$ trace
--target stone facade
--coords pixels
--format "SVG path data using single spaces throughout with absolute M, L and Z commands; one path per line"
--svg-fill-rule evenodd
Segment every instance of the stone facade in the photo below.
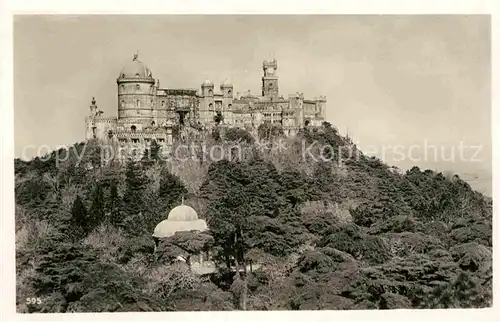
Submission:
M 305 99 L 302 93 L 291 94 L 286 98 L 280 95 L 277 71 L 278 65 L 276 59 L 263 61 L 262 95 L 243 94 L 234 94 L 234 85 L 227 80 L 222 83 L 217 92 L 213 82 L 207 80 L 202 83 L 200 89 L 161 88 L 159 80 L 155 80 L 146 65 L 138 60 L 138 55 L 134 55 L 133 60 L 125 65 L 117 79 L 118 117 L 106 117 L 98 108 L 94 98 L 90 107 L 90 114 L 86 119 L 86 139 L 96 138 L 102 141 L 107 141 L 122 147 L 127 147 L 133 152 L 136 146 L 146 146 L 154 139 L 161 145 L 171 145 L 173 141 L 173 129 L 181 130 L 187 128 L 209 131 L 216 126 L 244 128 L 255 134 L 259 125 L 266 123 L 282 126 L 286 135 L 294 135 L 303 125 L 318 126 L 325 120 L 326 104 L 326 97 L 322 96 L 311 100 Z

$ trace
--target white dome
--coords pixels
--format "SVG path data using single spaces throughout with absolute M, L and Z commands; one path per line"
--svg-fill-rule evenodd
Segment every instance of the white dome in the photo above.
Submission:
M 212 86 L 213 84 L 213 82 L 207 79 L 208 80 L 205 80 L 202 84 L 202 85 L 207 86 Z
M 161 238 L 173 236 L 176 232 L 189 231 L 204 231 L 208 229 L 207 225 L 205 220 L 199 219 L 197 213 L 192 207 L 182 204 L 170 210 L 167 220 L 164 220 L 157 225 L 154 230 L 153 237 Z
M 198 216 L 196 212 L 192 207 L 185 205 L 179 205 L 170 211 L 168 216 L 168 220 L 173 221 L 189 221 L 198 220 Z

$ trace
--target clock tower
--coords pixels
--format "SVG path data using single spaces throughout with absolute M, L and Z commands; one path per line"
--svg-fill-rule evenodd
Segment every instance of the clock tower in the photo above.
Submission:
M 262 78 L 262 96 L 267 97 L 274 98 L 278 98 L 279 94 L 278 80 L 277 71 L 277 62 L 275 58 L 271 61 L 264 60 L 263 65 L 264 76 Z

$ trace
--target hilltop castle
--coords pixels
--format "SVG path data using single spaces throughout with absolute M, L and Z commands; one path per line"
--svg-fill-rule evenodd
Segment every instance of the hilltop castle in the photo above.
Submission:
M 141 145 L 146 147 L 154 139 L 161 145 L 172 145 L 175 136 L 173 132 L 188 128 L 200 130 L 210 130 L 217 126 L 224 127 L 237 127 L 244 128 L 255 134 L 259 125 L 266 123 L 275 124 L 281 126 L 285 135 L 294 135 L 303 125 L 318 126 L 325 120 L 326 100 L 324 96 L 307 101 L 301 93 L 292 94 L 285 98 L 280 95 L 277 71 L 278 67 L 276 59 L 263 61 L 262 93 L 258 96 L 248 93 L 244 95 L 234 94 L 234 85 L 227 80 L 220 85 L 220 92 L 216 92 L 214 82 L 207 80 L 202 83 L 200 90 L 181 88 L 161 88 L 159 80 L 155 80 L 150 69 L 135 54 L 133 59 L 125 64 L 117 78 L 118 116 L 104 116 L 102 111 L 98 109 L 95 99 L 93 99 L 90 108 L 90 114 L 86 119 L 86 139 L 110 140 L 121 146 Z

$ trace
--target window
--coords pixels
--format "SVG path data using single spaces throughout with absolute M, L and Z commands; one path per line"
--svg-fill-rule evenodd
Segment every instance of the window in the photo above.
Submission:
M 139 139 L 137 138 L 133 138 L 132 141 L 134 143 L 139 143 Z
M 136 131 L 136 126 L 134 125 L 131 126 L 131 131 L 134 132 Z
M 269 83 L 269 87 L 272 88 L 273 87 L 273 83 Z
M 213 95 L 213 91 L 210 89 L 209 88 L 208 94 L 209 96 Z
M 136 90 L 140 91 L 138 90 L 140 90 L 140 86 L 138 83 L 136 86 Z
M 121 106 L 122 108 L 125 107 L 125 102 L 123 99 L 121 102 Z
M 213 105 L 211 102 L 209 105 L 209 110 L 212 110 L 213 109 Z
M 228 107 L 228 109 L 232 109 L 232 104 L 229 104 Z
M 122 83 L 121 88 L 121 90 L 124 91 L 125 89 L 125 87 Z
M 232 91 L 230 90 L 228 90 L 228 95 L 231 95 L 232 93 Z
M 165 107 L 165 101 L 163 101 L 162 100 L 161 105 L 162 108 Z
M 136 102 L 136 106 L 139 107 L 140 107 L 140 102 L 138 99 Z

